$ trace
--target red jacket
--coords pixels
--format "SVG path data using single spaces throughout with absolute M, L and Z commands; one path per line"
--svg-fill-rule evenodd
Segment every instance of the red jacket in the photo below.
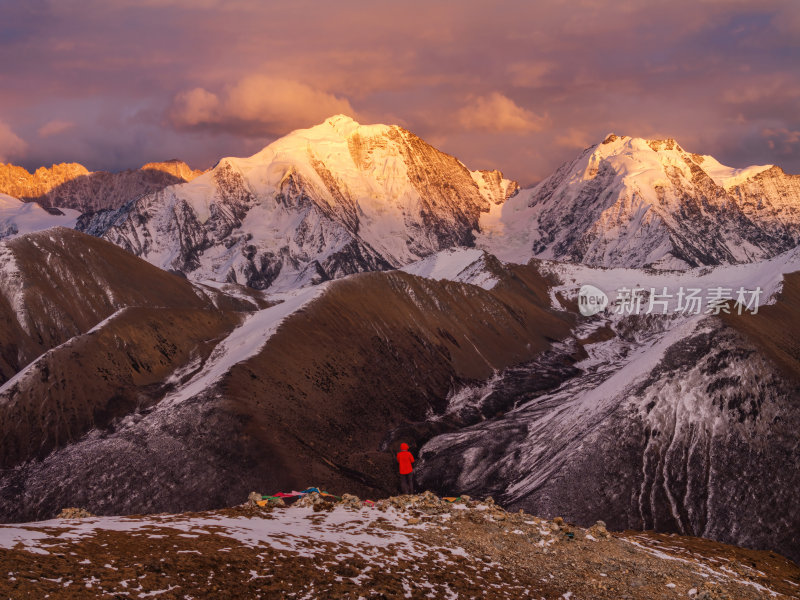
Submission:
M 415 460 L 412 454 L 408 450 L 408 445 L 404 443 L 401 446 L 401 451 L 397 455 L 397 460 L 399 464 L 399 472 L 401 475 L 410 474 L 413 470 L 412 464 Z

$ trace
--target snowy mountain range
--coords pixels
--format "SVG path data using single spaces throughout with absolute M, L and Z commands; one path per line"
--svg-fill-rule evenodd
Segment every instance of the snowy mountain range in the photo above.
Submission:
M 248 159 L 224 158 L 211 170 L 190 183 L 169 188 L 144 197 L 113 213 L 103 212 L 81 221 L 81 230 L 104 237 L 161 268 L 184 273 L 194 279 L 235 282 L 259 289 L 289 289 L 358 272 L 398 268 L 447 247 L 472 246 L 481 213 L 504 201 L 518 189 L 498 172 L 470 171 L 456 159 L 438 151 L 404 129 L 381 125 L 363 126 L 340 114 L 313 128 L 293 132 Z
M 533 188 L 521 190 L 498 172 L 474 171 L 398 126 L 363 125 L 339 115 L 278 140 L 250 158 L 227 158 L 192 180 L 137 193 L 118 205 L 82 204 L 78 210 L 0 196 L 0 518 L 20 520 L 53 516 L 65 503 L 109 513 L 215 508 L 233 503 L 254 488 L 298 488 L 311 482 L 367 495 L 388 494 L 395 476 L 391 449 L 406 440 L 419 452 L 418 482 L 441 493 L 491 494 L 504 504 L 588 524 L 603 518 L 614 528 L 653 528 L 773 549 L 800 558 L 800 513 L 796 506 L 800 378 L 800 286 L 800 178 L 768 165 L 737 170 L 682 149 L 676 142 L 609 136 Z M 585 283 L 612 297 L 622 287 L 640 289 L 645 300 L 668 289 L 760 289 L 762 309 L 738 314 L 734 295 L 723 309 L 645 314 L 615 312 L 613 304 L 591 318 L 579 313 L 578 292 Z M 764 523 L 762 510 L 778 515 Z
M 772 257 L 800 243 L 800 176 L 785 174 L 780 168 L 768 165 L 736 169 L 724 166 L 712 157 L 688 153 L 674 140 L 649 140 L 609 135 L 603 142 L 589 148 L 572 161 L 561 166 L 554 174 L 483 217 L 478 244 L 502 259 L 523 262 L 535 257 L 606 267 L 653 267 L 665 269 L 683 269 L 697 266 L 752 262 Z
M 672 269 L 751 262 L 773 257 L 800 243 L 800 178 L 769 165 L 734 169 L 720 164 L 715 158 L 687 152 L 674 140 L 650 140 L 610 135 L 534 187 L 523 190 L 496 171 L 470 171 L 458 160 L 437 150 L 399 126 L 362 125 L 340 114 L 310 129 L 295 131 L 248 158 L 225 158 L 201 176 L 179 162 L 156 164 L 126 174 L 125 181 L 138 177 L 136 185 L 117 185 L 114 192 L 83 190 L 83 196 L 100 200 L 76 200 L 71 189 L 81 177 L 61 183 L 67 196 L 40 194 L 41 204 L 84 211 L 75 226 L 82 231 L 105 238 L 159 267 L 202 280 L 238 283 L 259 289 L 286 290 L 355 273 L 401 267 L 446 248 L 479 247 L 506 261 L 524 263 L 534 257 L 609 267 L 650 267 Z M 173 173 L 177 185 L 141 181 L 141 173 Z M 61 165 L 51 174 L 36 172 L 38 180 L 51 180 L 69 165 Z M 5 215 L 5 231 L 14 233 L 13 216 Z
M 5 194 L 27 202 L 35 202 L 46 208 L 56 207 L 84 212 L 119 207 L 131 200 L 171 185 L 190 181 L 203 172 L 192 169 L 183 161 L 170 161 L 149 163 L 137 169 L 113 173 L 100 171 L 92 172 L 79 163 L 61 163 L 48 168 L 42 167 L 31 173 L 21 167 L 9 164 L 0 164 L 0 194 Z

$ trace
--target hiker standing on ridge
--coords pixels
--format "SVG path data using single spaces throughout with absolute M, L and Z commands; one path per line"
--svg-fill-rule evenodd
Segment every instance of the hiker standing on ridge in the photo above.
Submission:
M 401 492 L 404 494 L 414 494 L 413 475 L 413 469 L 412 464 L 415 459 L 409 450 L 409 446 L 405 443 L 401 443 L 400 448 L 401 451 L 397 453 L 396 457 L 399 464 L 399 468 L 401 488 Z

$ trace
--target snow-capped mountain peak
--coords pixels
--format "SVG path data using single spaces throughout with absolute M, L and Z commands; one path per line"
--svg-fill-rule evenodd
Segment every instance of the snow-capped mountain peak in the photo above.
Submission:
M 366 270 L 378 270 L 402 266 L 451 246 L 472 246 L 481 214 L 502 203 L 517 190 L 517 185 L 496 171 L 470 171 L 457 159 L 439 151 L 400 126 L 361 125 L 346 115 L 337 115 L 316 126 L 291 132 L 248 158 L 223 158 L 214 168 L 187 184 L 174 186 L 142 198 L 112 214 L 97 214 L 81 222 L 82 230 L 101 235 L 162 268 L 183 272 L 194 278 L 242 282 L 257 288 L 289 288 Z
M 717 184 L 728 190 L 742 184 L 751 178 L 769 169 L 775 168 L 773 165 L 756 165 L 738 169 L 723 165 L 713 157 L 708 155 L 692 155 L 695 161 Z
M 482 218 L 482 234 L 477 244 L 504 259 L 524 261 L 534 256 L 604 266 L 677 268 L 750 262 L 777 255 L 800 242 L 800 214 L 791 198 L 797 198 L 800 186 L 796 178 L 768 165 L 738 169 L 725 166 L 712 157 L 687 152 L 673 139 L 654 140 L 610 134 L 600 143 L 587 149 L 548 178 Z

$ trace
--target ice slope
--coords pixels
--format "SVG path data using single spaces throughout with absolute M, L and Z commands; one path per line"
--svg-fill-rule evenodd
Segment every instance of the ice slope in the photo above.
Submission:
M 175 186 L 133 202 L 114 213 L 101 213 L 85 218 L 79 226 L 85 231 L 104 237 L 162 268 L 183 272 L 193 278 L 243 283 L 260 289 L 287 290 L 357 272 L 400 267 L 445 248 L 472 245 L 479 215 L 513 194 L 517 187 L 497 172 L 469 171 L 461 162 L 433 148 L 400 126 L 362 125 L 341 114 L 311 128 L 294 131 L 249 158 L 224 158 L 212 169 L 189 183 Z
M 650 140 L 610 135 L 601 143 L 591 147 L 532 189 L 526 189 L 503 205 L 496 205 L 481 218 L 481 229 L 476 244 L 504 260 L 523 263 L 532 257 L 579 262 L 595 266 L 681 268 L 709 265 L 752 262 L 772 257 L 796 245 L 800 239 L 800 198 L 794 178 L 768 165 L 736 169 L 724 166 L 711 157 L 687 153 L 675 140 Z M 753 189 L 753 183 L 769 177 L 774 180 Z
M 707 155 L 698 156 L 696 155 L 692 157 L 701 167 L 714 181 L 718 185 L 728 190 L 743 183 L 761 173 L 773 167 L 773 165 L 750 166 L 738 169 L 722 165 L 718 160 L 711 156 Z
M 493 288 L 498 282 L 497 277 L 491 273 L 486 264 L 486 254 L 480 249 L 463 249 L 444 250 L 406 266 L 401 269 L 410 274 L 431 279 L 456 281 L 477 285 L 488 290 Z
M 774 302 L 775 295 L 781 291 L 784 274 L 800 271 L 800 248 L 794 248 L 771 259 L 759 262 L 713 267 L 700 267 L 678 271 L 661 271 L 653 269 L 641 269 L 619 268 L 600 269 L 583 265 L 546 261 L 536 262 L 542 272 L 555 275 L 562 283 L 550 289 L 554 307 L 564 309 L 556 298 L 559 294 L 576 301 L 580 287 L 584 285 L 591 285 L 605 292 L 612 303 L 619 295 L 620 289 L 643 290 L 642 313 L 647 312 L 650 307 L 648 299 L 651 294 L 664 294 L 665 289 L 670 298 L 664 298 L 666 305 L 656 304 L 652 308 L 657 312 L 674 313 L 678 308 L 678 290 L 698 289 L 702 291 L 701 295 L 705 297 L 707 292 L 719 288 L 729 290 L 734 301 L 738 289 L 742 288 L 748 292 L 759 290 L 759 305 L 765 305 Z M 610 305 L 605 312 L 612 313 L 615 309 Z M 750 300 L 751 295 L 747 293 L 744 300 Z
M 37 203 L 33 202 L 24 202 L 4 194 L 0 194 L 0 239 L 9 238 L 58 226 L 73 228 L 81 212 L 70 209 L 54 209 L 46 210 Z

